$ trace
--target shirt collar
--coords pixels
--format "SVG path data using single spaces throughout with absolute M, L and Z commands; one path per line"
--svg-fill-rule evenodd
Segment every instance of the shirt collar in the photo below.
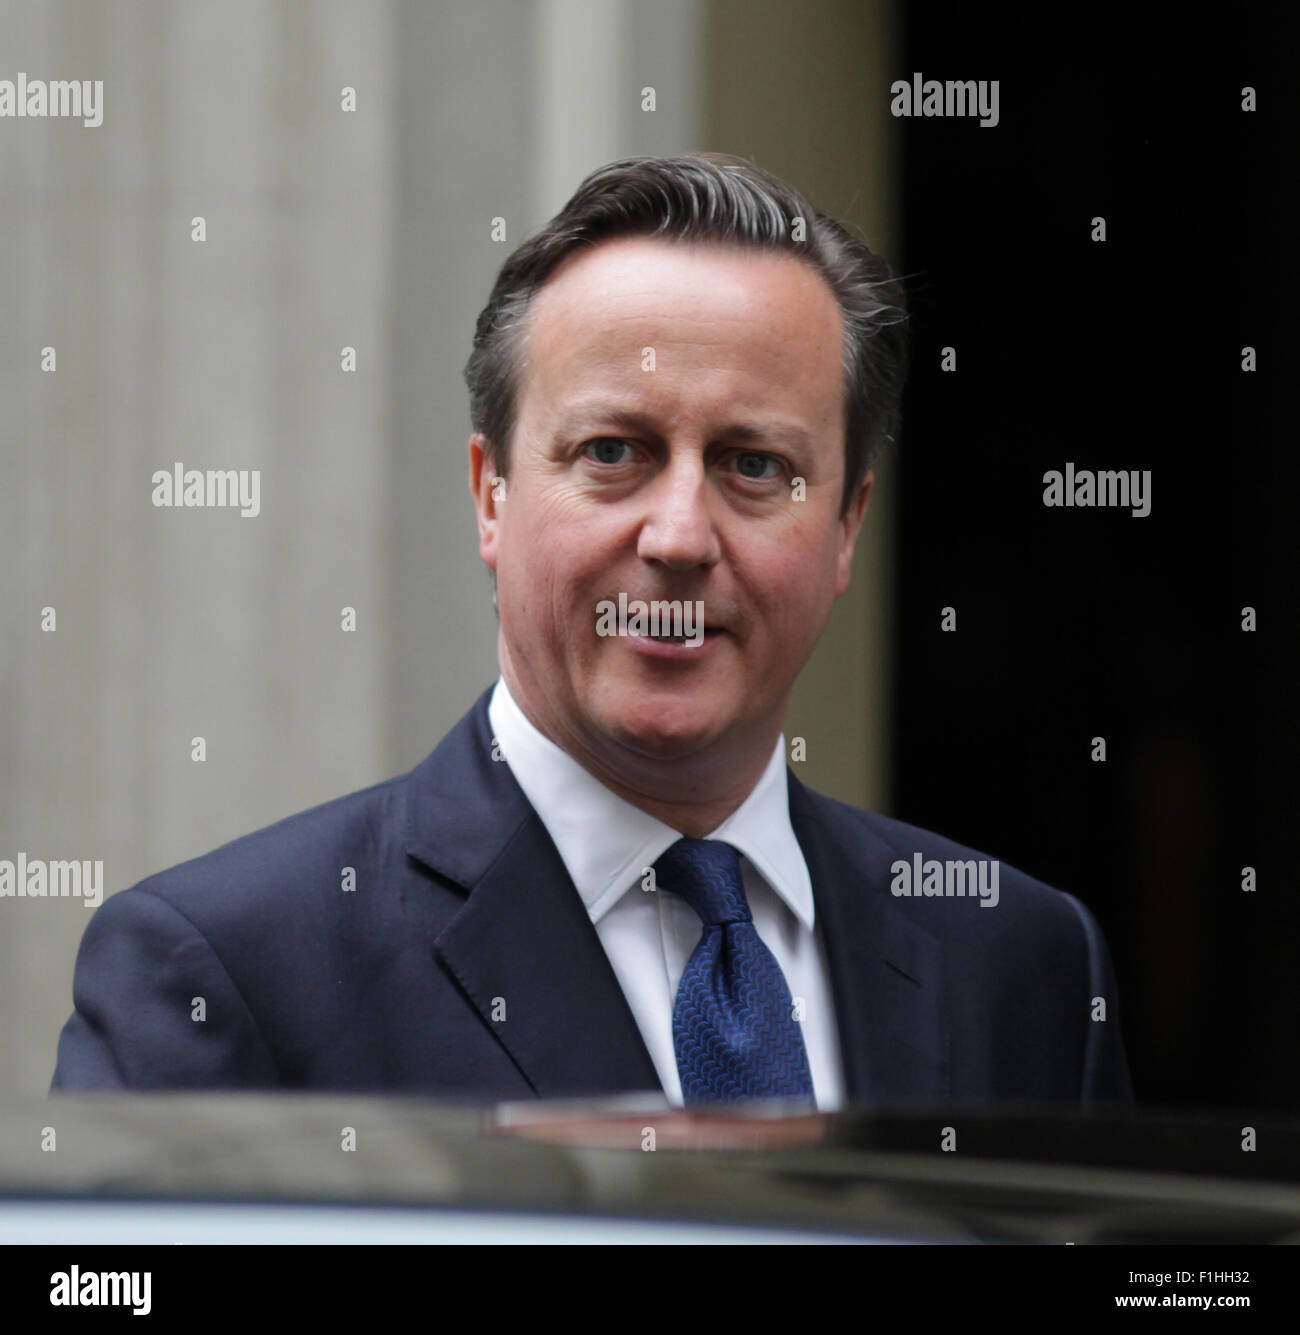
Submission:
M 681 835 L 676 830 L 613 793 L 531 723 L 500 678 L 489 703 L 489 720 L 500 752 L 548 832 L 594 923 L 604 914 Z M 807 865 L 790 822 L 784 736 L 780 736 L 764 772 L 743 803 L 707 837 L 732 843 L 809 930 L 814 926 L 814 903 Z

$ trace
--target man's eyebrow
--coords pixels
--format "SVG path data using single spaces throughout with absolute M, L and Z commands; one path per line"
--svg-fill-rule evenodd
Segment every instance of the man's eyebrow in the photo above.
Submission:
M 614 426 L 623 429 L 653 433 L 656 429 L 650 417 L 635 410 L 597 402 L 577 406 L 560 416 L 559 429 L 564 433 L 593 429 L 597 423 Z
M 621 429 L 655 435 L 659 434 L 658 427 L 650 416 L 633 409 L 597 403 L 580 406 L 561 416 L 559 426 L 561 433 L 567 434 L 606 425 Z M 734 422 L 714 433 L 716 438 L 758 443 L 778 444 L 784 442 L 794 446 L 805 446 L 809 440 L 809 433 L 801 427 L 779 423 L 764 424 L 749 422 Z

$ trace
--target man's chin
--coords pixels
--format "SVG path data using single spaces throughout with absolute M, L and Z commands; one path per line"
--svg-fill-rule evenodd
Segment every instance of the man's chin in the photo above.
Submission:
M 625 709 L 614 708 L 606 712 L 603 729 L 613 740 L 630 752 L 648 759 L 668 761 L 683 759 L 703 751 L 725 733 L 732 720 L 715 707 L 695 706 L 679 701 L 657 701 L 652 697 L 639 699 Z

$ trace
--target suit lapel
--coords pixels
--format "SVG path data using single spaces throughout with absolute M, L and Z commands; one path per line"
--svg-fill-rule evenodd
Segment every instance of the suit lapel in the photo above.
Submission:
M 500 1043 L 539 1096 L 571 1096 L 661 1090 L 658 1075 L 594 927 L 549 836 L 503 760 L 495 760 L 487 711 L 490 689 L 407 780 L 406 845 L 408 855 L 466 893 L 464 904 L 433 943 L 433 953 L 474 1005 L 493 1040 Z M 868 826 L 869 816 L 809 790 L 788 770 L 791 821 L 809 868 L 835 999 L 847 1097 L 856 1102 L 937 1102 L 947 1097 L 950 1077 L 940 946 L 932 934 L 906 916 L 889 896 L 890 862 L 899 854 Z
M 479 1012 L 491 1037 L 503 1046 L 537 1095 L 572 1096 L 661 1090 L 659 1078 L 598 935 L 550 837 L 503 760 L 495 760 L 487 712 L 490 690 L 411 777 L 408 788 L 407 853 L 467 892 L 466 902 L 434 942 L 434 953 Z
M 866 825 L 867 815 L 811 791 L 788 771 L 791 819 L 810 872 L 817 914 L 821 921 L 836 1008 L 847 1098 L 857 1102 L 938 1102 L 947 1097 L 950 1079 L 948 1032 L 945 1024 L 940 945 L 932 934 L 904 914 L 889 896 L 890 863 L 898 854 Z

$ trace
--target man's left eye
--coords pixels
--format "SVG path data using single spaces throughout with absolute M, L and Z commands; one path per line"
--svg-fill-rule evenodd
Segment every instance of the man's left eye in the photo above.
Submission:
M 767 480 L 778 475 L 781 469 L 781 465 L 778 459 L 768 455 L 747 452 L 736 457 L 737 471 L 749 480 Z

